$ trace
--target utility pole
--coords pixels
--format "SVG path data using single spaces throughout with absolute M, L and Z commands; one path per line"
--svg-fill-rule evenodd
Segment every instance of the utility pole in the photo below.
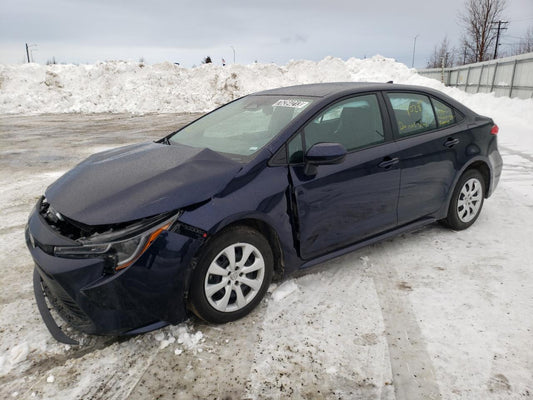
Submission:
M 33 62 L 33 54 L 30 60 L 30 50 L 28 50 L 32 47 L 36 47 L 37 46 L 36 44 L 32 44 L 28 45 L 29 44 L 25 43 L 26 50 L 27 60 L 28 63 Z
M 230 47 L 232 48 L 233 52 L 233 64 L 235 64 L 235 50 L 234 46 L 231 45 Z
M 496 40 L 494 55 L 493 59 L 496 59 L 498 51 L 500 34 L 502 30 L 506 30 L 507 29 L 506 25 L 505 27 L 502 27 L 502 23 L 504 25 L 508 24 L 508 21 L 504 21 L 500 20 L 496 22 L 492 22 L 492 24 L 496 24 L 498 25 L 497 28 L 491 28 L 493 29 L 497 29 L 497 33 Z
M 444 85 L 444 75 L 445 63 L 447 62 L 446 57 L 441 57 L 441 81 Z
M 414 38 L 413 52 L 412 57 L 412 69 L 414 66 L 415 53 L 416 47 L 416 42 L 417 38 L 419 35 L 418 33 Z

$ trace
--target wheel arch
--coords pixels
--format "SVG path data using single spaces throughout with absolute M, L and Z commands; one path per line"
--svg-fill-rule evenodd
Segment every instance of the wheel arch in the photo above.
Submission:
M 448 193 L 446 201 L 437 216 L 437 219 L 445 218 L 448 212 L 450 204 L 455 188 L 457 184 L 461 178 L 467 171 L 472 170 L 477 170 L 482 175 L 485 185 L 485 189 L 484 198 L 488 198 L 489 189 L 492 182 L 492 174 L 491 170 L 490 165 L 484 158 L 479 157 L 473 159 L 467 164 L 457 173 Z
M 461 176 L 468 171 L 473 169 L 478 170 L 482 176 L 484 181 L 485 189 L 484 198 L 488 198 L 489 189 L 491 184 L 491 173 L 489 165 L 485 161 L 477 160 L 467 166 L 466 169 L 462 171 Z
M 196 268 L 199 256 L 213 238 L 218 236 L 228 229 L 238 226 L 248 227 L 255 230 L 264 236 L 269 243 L 273 253 L 274 261 L 274 271 L 273 280 L 279 280 L 285 274 L 285 261 L 284 254 L 279 235 L 272 225 L 259 216 L 255 215 L 243 215 L 239 216 L 235 216 L 219 222 L 216 226 L 211 229 L 206 240 L 199 248 L 196 252 L 191 263 L 191 267 L 189 270 L 189 276 L 187 280 L 187 298 L 193 273 Z
M 282 277 L 284 273 L 285 266 L 282 248 L 278 233 L 276 231 L 271 225 L 264 220 L 252 217 L 247 217 L 235 220 L 225 225 L 220 229 L 219 229 L 215 235 L 219 234 L 225 230 L 237 226 L 244 226 L 255 230 L 264 236 L 269 243 L 273 253 L 274 259 L 274 279 L 278 279 Z

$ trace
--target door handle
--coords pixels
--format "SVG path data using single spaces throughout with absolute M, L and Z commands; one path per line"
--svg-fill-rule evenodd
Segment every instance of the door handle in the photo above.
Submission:
M 460 140 L 456 138 L 450 137 L 444 142 L 444 146 L 451 148 L 458 144 L 460 141 Z
M 383 161 L 378 164 L 379 167 L 381 168 L 385 168 L 385 169 L 389 168 L 394 165 L 399 163 L 399 158 L 397 158 L 385 157 Z

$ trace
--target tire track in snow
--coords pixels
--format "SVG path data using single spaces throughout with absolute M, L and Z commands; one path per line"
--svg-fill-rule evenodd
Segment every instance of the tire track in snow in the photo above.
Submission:
M 156 336 L 163 333 L 176 337 L 176 342 L 164 349 L 160 349 L 156 357 L 152 357 L 141 372 L 133 379 L 129 391 L 123 392 L 121 398 L 131 400 L 152 398 L 165 399 L 239 399 L 244 398 L 244 388 L 258 340 L 261 321 L 256 322 L 264 313 L 264 304 L 262 304 L 250 314 L 240 320 L 222 325 L 210 325 L 193 318 L 187 325 L 189 331 L 202 332 L 203 338 L 198 344 L 190 348 L 179 344 L 180 331 L 184 325 L 166 327 L 151 335 Z M 176 348 L 183 350 L 175 353 Z
M 379 299 L 386 331 L 394 382 L 395 393 L 398 400 L 423 399 L 438 399 L 442 398 L 436 378 L 432 362 L 410 301 L 405 292 L 413 289 L 405 282 L 401 282 L 399 277 L 393 265 L 394 256 L 389 254 L 392 243 L 375 245 L 377 251 L 372 252 L 372 259 L 377 258 L 375 263 L 371 263 L 371 272 L 374 277 L 374 282 Z
M 248 397 L 253 399 L 302 398 L 351 398 L 394 399 L 389 355 L 379 303 L 373 281 L 357 254 L 351 254 L 323 264 L 310 273 L 282 284 L 268 301 L 260 339 L 256 350 L 247 384 Z
M 503 156 L 505 159 L 505 153 L 506 153 L 519 156 L 527 160 L 528 161 L 533 163 L 533 155 L 520 151 L 510 148 L 506 146 L 499 145 L 499 148 L 502 153 L 504 153 Z
M 527 298 L 527 292 L 532 299 L 530 284 L 532 275 L 530 266 L 533 253 L 530 246 L 533 233 L 532 225 L 528 224 L 520 229 L 509 233 L 496 244 L 501 248 L 493 250 L 501 255 L 506 264 L 505 272 L 500 275 L 499 295 L 496 299 L 505 299 L 505 303 L 495 307 L 495 313 L 500 312 L 497 329 L 490 347 L 493 353 L 490 362 L 490 368 L 486 385 L 489 392 L 496 398 L 529 398 L 533 390 L 533 376 L 531 372 L 524 374 L 522 370 L 516 366 L 528 365 L 528 370 L 532 371 L 533 361 L 531 348 L 524 347 L 523 342 L 530 342 L 533 330 L 532 305 L 521 304 L 521 313 L 517 313 L 517 297 L 522 299 Z M 520 188 L 507 179 L 501 183 L 494 197 L 495 206 L 492 210 L 494 220 L 500 220 L 509 226 L 515 225 L 514 216 L 507 211 L 512 209 L 514 214 L 520 214 L 525 221 L 533 220 L 533 208 L 532 202 L 520 197 Z M 533 165 L 529 165 L 527 170 L 513 177 L 521 179 L 533 186 L 533 177 L 531 173 Z M 509 282 L 514 276 L 518 275 L 523 280 L 524 284 L 509 291 Z M 533 156 L 525 153 L 505 148 L 506 152 L 533 161 Z M 505 241 L 515 243 L 524 243 L 524 247 L 521 252 L 512 251 Z M 504 152 L 504 172 L 506 176 L 510 166 L 505 162 L 506 155 Z M 506 291 L 512 292 L 514 296 L 505 296 Z

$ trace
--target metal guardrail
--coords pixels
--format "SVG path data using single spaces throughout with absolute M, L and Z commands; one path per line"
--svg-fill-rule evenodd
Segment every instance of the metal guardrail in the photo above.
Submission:
M 431 69 L 425 69 L 416 71 L 421 75 L 439 80 L 447 86 L 451 86 L 459 88 L 469 93 L 485 93 L 494 92 L 496 96 L 504 96 L 522 98 L 533 98 L 533 53 L 527 53 L 521 55 L 461 66 L 441 69 L 437 68 Z

